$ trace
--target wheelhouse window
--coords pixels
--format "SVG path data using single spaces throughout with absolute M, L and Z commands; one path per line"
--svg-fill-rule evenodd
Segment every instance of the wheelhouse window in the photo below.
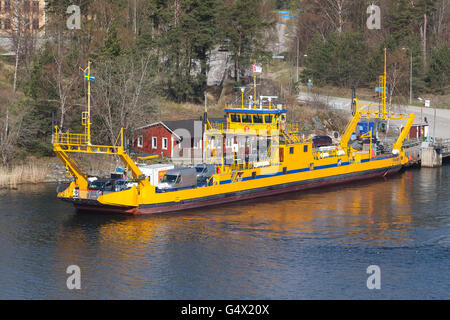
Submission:
M 245 123 L 252 123 L 252 116 L 250 115 L 242 115 L 242 122 Z
M 273 121 L 273 117 L 269 115 L 268 115 L 266 116 L 265 117 L 265 123 L 272 123 Z
M 157 149 L 157 137 L 152 137 L 152 149 Z
M 264 123 L 263 122 L 263 117 L 260 115 L 253 115 L 253 123 L 258 124 Z
M 241 119 L 240 115 L 236 114 L 231 114 L 231 122 L 238 123 L 242 122 L 241 121 Z

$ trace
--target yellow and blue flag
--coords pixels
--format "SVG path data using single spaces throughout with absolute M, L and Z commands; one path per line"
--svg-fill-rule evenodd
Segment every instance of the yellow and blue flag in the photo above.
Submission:
M 90 74 L 86 73 L 85 74 L 85 80 L 91 81 L 92 82 L 96 81 L 96 78 Z

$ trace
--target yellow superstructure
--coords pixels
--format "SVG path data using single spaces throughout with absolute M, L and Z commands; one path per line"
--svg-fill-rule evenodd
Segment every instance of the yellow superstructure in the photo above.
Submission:
M 203 184 L 186 188 L 163 190 L 151 185 L 131 158 L 125 153 L 122 129 L 115 146 L 103 146 L 91 145 L 90 132 L 90 110 L 82 117 L 86 129 L 84 134 L 61 133 L 56 127 L 54 134 L 54 150 L 75 179 L 66 190 L 58 194 L 61 199 L 72 202 L 78 209 L 115 211 L 133 214 L 158 213 L 199 207 L 278 194 L 286 192 L 388 175 L 399 171 L 407 161 L 402 144 L 414 120 L 414 114 L 392 113 L 386 111 L 386 97 L 387 79 L 385 66 L 384 75 L 380 77 L 380 93 L 381 103 L 377 105 L 359 105 L 357 99 L 353 101 L 354 115 L 337 145 L 319 148 L 315 148 L 311 139 L 301 132 L 296 124 L 287 122 L 286 104 L 276 102 L 276 97 L 251 97 L 246 104 L 244 100 L 245 88 L 241 89 L 242 93 L 241 104 L 227 104 L 225 111 L 227 120 L 221 123 L 205 121 L 204 134 L 204 162 L 215 166 L 215 173 Z M 93 195 L 89 187 L 87 176 L 68 155 L 73 152 L 104 153 L 119 156 L 136 185 L 126 190 L 117 192 L 97 192 Z M 393 146 L 393 151 L 389 153 L 375 154 L 372 144 L 372 135 L 367 136 L 370 140 L 370 151 L 357 151 L 348 144 L 360 119 L 376 119 L 407 120 L 404 129 Z

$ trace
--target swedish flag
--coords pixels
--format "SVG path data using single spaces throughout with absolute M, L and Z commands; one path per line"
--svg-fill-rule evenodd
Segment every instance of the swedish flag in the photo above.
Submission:
M 96 81 L 96 78 L 90 74 L 86 73 L 85 74 L 85 80 L 91 81 L 92 82 Z

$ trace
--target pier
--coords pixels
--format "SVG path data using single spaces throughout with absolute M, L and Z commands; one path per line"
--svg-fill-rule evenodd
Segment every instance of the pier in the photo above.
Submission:
M 442 166 L 442 163 L 450 158 L 450 139 L 446 139 L 442 140 L 437 140 L 436 143 L 429 143 L 425 142 L 420 145 L 419 143 L 407 145 L 405 149 L 406 149 L 406 155 L 409 160 L 407 167 L 418 166 L 431 168 L 438 167 Z

